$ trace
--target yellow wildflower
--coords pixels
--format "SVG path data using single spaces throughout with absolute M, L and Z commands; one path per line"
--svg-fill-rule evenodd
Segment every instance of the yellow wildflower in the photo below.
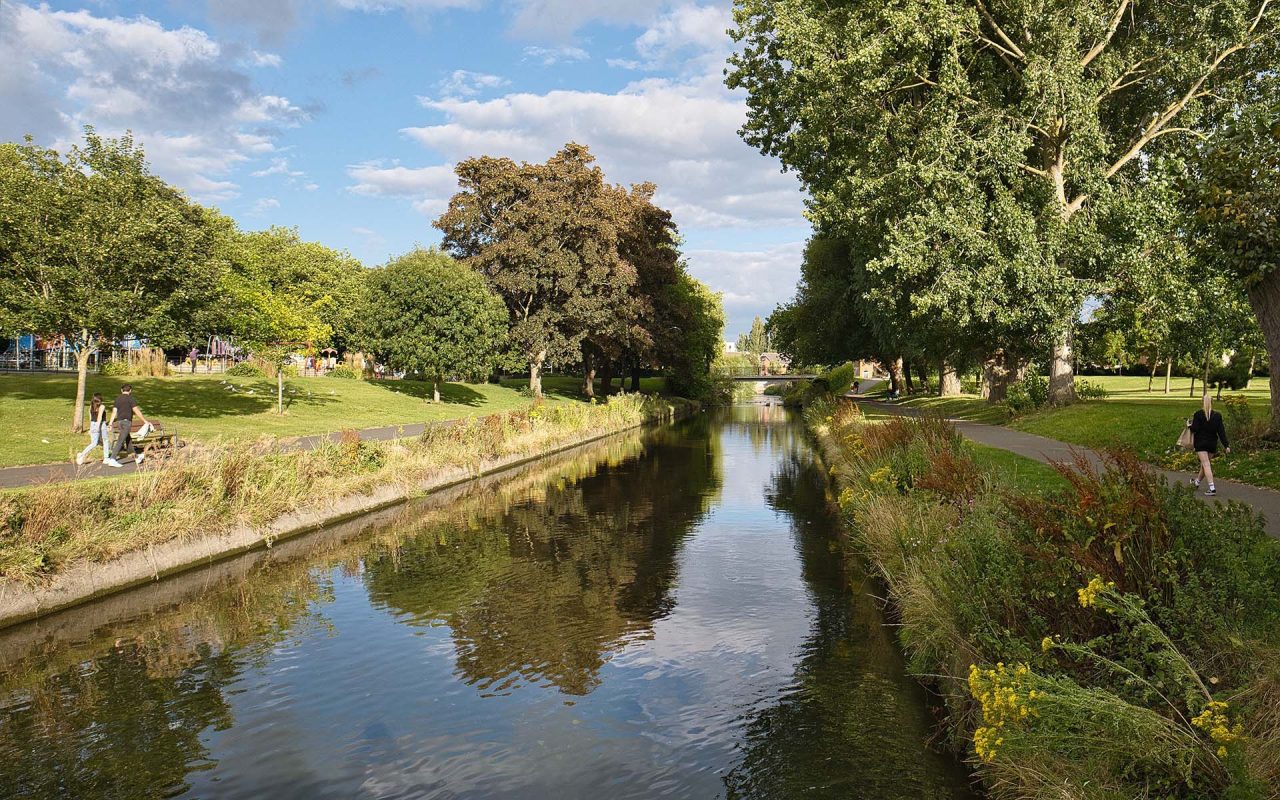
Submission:
M 1087 608 L 1093 607 L 1097 604 L 1098 598 L 1104 591 L 1116 588 L 1113 582 L 1103 582 L 1100 577 L 1093 577 L 1085 587 L 1077 591 L 1079 601 L 1082 607 Z

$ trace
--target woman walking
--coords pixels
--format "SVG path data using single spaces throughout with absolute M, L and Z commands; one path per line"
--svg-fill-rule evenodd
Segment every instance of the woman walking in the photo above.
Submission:
M 76 456 L 76 465 L 83 465 L 89 454 L 101 443 L 104 462 L 109 456 L 109 439 L 107 421 L 107 409 L 100 393 L 96 393 L 92 396 L 90 412 L 90 444 Z
M 1207 482 L 1206 496 L 1215 496 L 1216 490 L 1213 473 L 1211 466 L 1211 457 L 1216 454 L 1218 441 L 1221 440 L 1227 454 L 1231 452 L 1221 413 L 1213 410 L 1211 396 L 1207 393 L 1203 396 L 1202 410 L 1196 412 L 1189 425 L 1193 439 L 1193 448 L 1199 459 L 1200 467 L 1196 477 L 1192 481 L 1192 486 L 1199 487 L 1203 478 Z

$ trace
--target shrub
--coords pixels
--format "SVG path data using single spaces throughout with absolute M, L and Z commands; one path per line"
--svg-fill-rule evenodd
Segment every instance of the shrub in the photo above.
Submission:
M 1256 416 L 1247 397 L 1240 395 L 1230 395 L 1223 400 L 1225 422 L 1234 448 L 1249 449 L 1260 446 L 1266 441 L 1265 437 L 1268 432 L 1269 426 L 1266 418 Z
M 248 361 L 243 361 L 236 364 L 227 370 L 225 374 L 232 377 L 261 378 L 266 377 L 265 372 L 258 366 Z
M 1017 414 L 1027 413 L 1048 404 L 1048 381 L 1044 376 L 1030 375 L 1010 385 L 1006 399 L 1005 404 L 1012 413 Z
M 127 376 L 129 372 L 127 365 L 122 361 L 112 359 L 102 362 L 99 367 L 99 374 L 105 376 L 120 377 Z
M 820 379 L 825 381 L 826 389 L 829 393 L 838 397 L 847 393 L 858 378 L 856 365 L 851 362 L 847 362 L 830 370 L 822 375 Z
M 1068 487 L 1054 494 L 1018 496 L 976 467 L 970 448 L 944 420 L 921 418 L 869 423 L 849 404 L 825 399 L 809 407 L 805 415 L 840 486 L 838 504 L 864 553 L 887 583 L 912 671 L 936 680 L 947 706 L 954 742 L 971 744 L 980 773 L 998 797 L 1062 797 L 1061 787 L 1093 787 L 1071 797 L 1261 798 L 1280 776 L 1280 671 L 1271 664 L 1280 648 L 1280 543 L 1266 535 L 1261 519 L 1243 506 L 1206 506 L 1181 486 L 1171 486 L 1128 453 L 1111 454 L 1100 467 L 1083 460 L 1058 468 Z
M 363 376 L 350 366 L 344 365 L 339 365 L 328 372 L 328 377 L 342 379 L 359 379 Z
M 1104 399 L 1109 396 L 1109 392 L 1102 384 L 1079 379 L 1075 381 L 1075 388 L 1076 396 L 1080 399 L 1086 400 L 1095 399 Z

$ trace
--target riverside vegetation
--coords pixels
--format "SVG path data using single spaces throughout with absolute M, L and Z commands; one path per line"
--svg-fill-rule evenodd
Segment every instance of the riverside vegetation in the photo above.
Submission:
M 1112 453 L 1101 469 L 1081 462 L 1059 466 L 1060 488 L 1015 489 L 984 469 L 951 424 L 936 418 L 869 420 L 851 402 L 829 399 L 812 402 L 804 413 L 839 487 L 838 503 L 857 547 L 886 583 L 911 669 L 944 698 L 950 744 L 969 752 L 978 776 L 994 798 L 1280 798 L 1280 543 L 1267 536 L 1258 517 L 1241 505 L 1209 506 L 1158 477 L 1131 455 Z
M 623 394 L 609 397 L 606 402 L 552 405 L 537 402 L 523 409 L 429 427 L 422 435 L 388 442 L 364 442 L 352 431 L 311 451 L 287 452 L 276 439 L 264 438 L 256 442 L 213 442 L 183 449 L 158 469 L 149 469 L 125 478 L 44 485 L 0 494 L 0 577 L 34 585 L 49 579 L 79 561 L 103 562 L 126 553 L 191 535 L 220 533 L 239 525 L 264 526 L 287 512 L 312 506 L 322 508 L 341 498 L 367 493 L 386 484 L 411 492 L 427 480 L 456 468 L 476 469 L 486 462 L 507 457 L 539 454 L 574 441 L 676 416 L 679 410 L 691 407 L 688 401 Z

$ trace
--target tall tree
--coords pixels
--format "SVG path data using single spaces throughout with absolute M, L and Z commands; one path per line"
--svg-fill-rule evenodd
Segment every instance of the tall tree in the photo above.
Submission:
M 605 185 L 603 175 L 586 147 L 571 142 L 544 164 L 516 163 L 510 159 L 483 157 L 467 160 L 456 166 L 460 190 L 451 200 L 448 210 L 435 221 L 448 251 L 478 271 L 506 304 L 511 317 L 511 341 L 529 364 L 531 393 L 541 397 L 541 375 L 547 361 L 576 361 L 585 338 L 605 321 L 619 294 L 625 295 L 636 282 L 635 270 L 621 258 L 618 246 L 621 233 L 631 220 L 631 209 L 624 192 Z
M 14 319 L 39 332 L 60 334 L 76 351 L 78 376 L 72 426 L 81 430 L 88 361 L 99 346 L 129 335 L 146 337 L 159 346 L 184 339 L 193 318 L 212 303 L 224 268 L 216 253 L 208 214 L 149 172 L 142 149 L 127 135 L 119 139 L 103 139 L 87 127 L 83 145 L 74 145 L 65 157 L 31 143 L 0 145 L 0 298 Z
M 1105 274 L 1107 254 L 1098 222 L 1100 211 L 1123 212 L 1114 195 L 1141 178 L 1144 159 L 1177 145 L 1180 138 L 1207 130 L 1244 90 L 1248 81 L 1277 64 L 1276 9 L 1266 0 L 1171 0 L 1143 3 L 1126 0 L 1065 0 L 1047 5 L 1037 0 L 910 0 L 889 4 L 859 0 L 736 0 L 736 38 L 744 47 L 731 61 L 729 85 L 748 90 L 750 112 L 743 132 L 746 140 L 796 170 L 811 193 L 815 218 L 837 229 L 871 217 L 887 223 L 905 217 L 921 195 L 1006 196 L 1014 216 L 970 215 L 959 222 L 981 235 L 993 221 L 1012 221 L 1028 233 L 1017 240 L 1024 288 L 1056 307 L 1055 320 L 1041 333 L 1049 339 L 1051 395 L 1059 403 L 1073 398 L 1071 334 L 1083 300 Z
M 1280 426 L 1280 231 L 1280 80 L 1272 73 L 1259 80 L 1255 94 L 1236 117 L 1207 144 L 1195 191 L 1201 224 L 1199 244 L 1208 262 L 1221 266 L 1246 293 L 1265 339 L 1270 361 L 1272 428 Z
M 449 376 L 476 377 L 489 374 L 503 350 L 508 322 L 507 310 L 501 299 L 488 289 L 481 275 L 439 251 L 418 249 L 397 258 L 369 275 L 368 301 L 358 309 L 361 322 L 357 341 L 393 368 L 422 375 L 432 381 L 434 401 L 440 402 L 439 383 Z

